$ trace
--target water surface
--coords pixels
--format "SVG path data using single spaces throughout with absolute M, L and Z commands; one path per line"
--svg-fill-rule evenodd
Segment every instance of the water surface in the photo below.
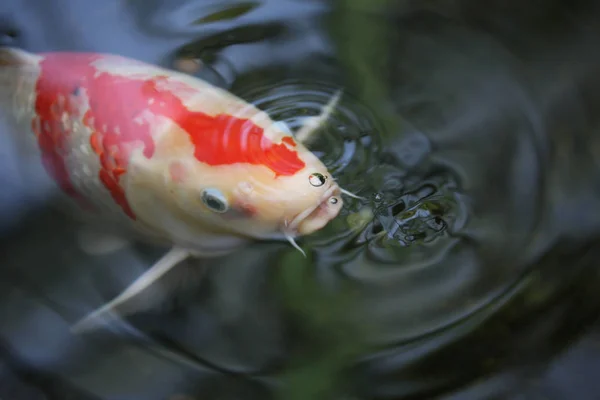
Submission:
M 175 295 L 152 291 L 153 305 L 122 323 L 78 338 L 68 333 L 68 325 L 117 294 L 166 250 L 140 244 L 109 255 L 89 257 L 76 245 L 76 227 L 62 216 L 43 207 L 52 191 L 35 172 L 25 182 L 14 175 L 24 164 L 4 146 L 1 203 L 4 238 L 0 258 L 3 267 L 0 339 L 6 354 L 42 390 L 53 391 L 53 398 L 98 399 L 215 399 L 319 398 L 410 399 L 574 398 L 593 399 L 592 379 L 574 384 L 569 371 L 598 361 L 578 358 L 567 368 L 550 362 L 596 319 L 598 304 L 597 236 L 600 227 L 598 158 L 600 146 L 597 115 L 599 58 L 594 50 L 599 24 L 596 6 L 555 1 L 535 6 L 517 2 L 481 4 L 476 2 L 399 4 L 284 0 L 248 2 L 197 0 L 147 1 L 5 0 L 0 7 L 0 41 L 32 51 L 67 50 L 113 52 L 186 71 L 227 89 L 263 109 L 294 131 L 341 87 L 345 91 L 338 109 L 310 146 L 344 187 L 367 199 L 348 199 L 340 216 L 321 231 L 302 240 L 308 259 L 285 243 L 259 242 L 225 258 L 189 262 L 167 277 L 180 288 Z M 549 367 L 549 382 L 566 382 L 551 390 L 542 378 Z M 598 347 L 593 337 L 583 344 Z

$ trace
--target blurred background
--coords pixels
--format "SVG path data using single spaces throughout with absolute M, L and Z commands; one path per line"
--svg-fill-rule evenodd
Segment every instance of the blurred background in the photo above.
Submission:
M 0 141 L 0 399 L 12 400 L 405 399 L 600 399 L 599 245 L 600 211 L 600 52 L 600 2 L 580 0 L 406 0 L 272 0 L 254 1 L 204 0 L 3 0 L 0 6 L 0 43 L 30 51 L 90 51 L 116 53 L 189 73 L 225 88 L 295 129 L 320 110 L 338 88 L 344 88 L 341 104 L 311 147 L 345 188 L 367 198 L 347 200 L 340 216 L 321 231 L 302 240 L 309 257 L 304 258 L 286 243 L 258 242 L 224 258 L 185 262 L 169 274 L 175 291 L 152 294 L 152 304 L 117 324 L 78 336 L 71 333 L 68 326 L 118 294 L 167 250 L 138 243 L 106 254 L 87 254 L 77 242 L 80 226 L 51 207 L 55 190 L 34 161 L 18 153 L 5 125 Z

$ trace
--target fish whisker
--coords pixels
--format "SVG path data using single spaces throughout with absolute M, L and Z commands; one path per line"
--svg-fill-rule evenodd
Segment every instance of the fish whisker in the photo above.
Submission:
M 359 196 L 345 189 L 341 188 L 340 187 L 340 192 L 343 194 L 347 195 L 347 196 L 362 200 L 366 200 L 366 198 L 361 196 Z
M 298 245 L 293 236 L 289 233 L 285 231 L 283 231 L 283 234 L 287 241 L 296 249 L 301 252 L 304 257 L 306 258 L 307 256 L 304 250 Z

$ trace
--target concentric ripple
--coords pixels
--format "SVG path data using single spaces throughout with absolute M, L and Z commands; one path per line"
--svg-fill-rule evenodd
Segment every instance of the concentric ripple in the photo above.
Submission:
M 307 145 L 326 165 L 334 177 L 344 183 L 349 184 L 356 190 L 362 186 L 357 178 L 360 174 L 367 170 L 377 156 L 380 146 L 377 134 L 378 126 L 371 112 L 365 107 L 361 105 L 348 93 L 343 93 L 340 102 L 328 121 L 310 141 Z M 318 116 L 321 112 L 323 107 L 332 97 L 339 88 L 325 83 L 305 83 L 298 81 L 290 81 L 257 88 L 251 91 L 240 93 L 245 99 L 269 114 L 273 120 L 284 123 L 293 133 L 303 126 L 307 118 Z
M 341 215 L 319 232 L 303 239 L 304 245 L 317 254 L 315 279 L 326 285 L 341 280 L 353 282 L 360 288 L 363 310 L 382 325 L 379 334 L 371 339 L 380 344 L 391 343 L 417 337 L 449 325 L 485 306 L 505 288 L 506 281 L 493 279 L 478 268 L 480 261 L 468 241 L 456 235 L 466 224 L 469 214 L 453 171 L 427 163 L 428 139 L 407 127 L 404 131 L 391 134 L 382 131 L 374 113 L 362 105 L 349 93 L 344 93 L 339 105 L 328 122 L 307 145 L 325 164 L 343 187 L 362 196 L 361 200 L 347 198 Z M 270 85 L 255 85 L 253 90 L 240 90 L 235 93 L 268 113 L 273 120 L 282 122 L 293 132 L 297 131 L 307 118 L 316 116 L 339 88 L 317 82 L 286 81 Z M 418 149 L 406 143 L 421 143 Z
M 442 236 L 455 217 L 456 202 L 453 195 L 456 184 L 447 177 L 435 177 L 424 183 L 421 177 L 410 176 L 394 159 L 386 163 L 382 144 L 386 135 L 373 112 L 363 105 L 351 94 L 343 92 L 341 100 L 328 121 L 307 143 L 307 147 L 322 160 L 342 187 L 365 198 L 361 200 L 346 197 L 344 207 L 339 217 L 322 230 L 305 239 L 313 249 L 332 251 L 349 256 L 349 248 L 363 248 L 368 251 L 371 259 L 379 263 L 399 264 L 406 260 L 395 248 L 428 243 Z M 305 82 L 298 80 L 288 80 L 277 84 L 263 85 L 253 85 L 252 89 L 241 90 L 235 93 L 268 113 L 271 118 L 293 133 L 299 130 L 308 118 L 315 117 L 321 113 L 323 107 L 340 88 L 321 82 Z
M 285 387 L 279 398 L 452 399 L 508 398 L 522 383 L 550 390 L 523 394 L 520 398 L 556 397 L 562 382 L 576 391 L 561 398 L 581 398 L 592 392 L 566 374 L 565 365 L 542 366 L 598 316 L 600 213 L 598 153 L 600 90 L 600 59 L 594 56 L 600 23 L 594 2 L 551 2 L 507 7 L 505 2 L 390 2 L 382 15 L 374 10 L 384 3 L 238 0 L 225 2 L 192 0 L 115 2 L 94 14 L 81 0 L 33 1 L 27 10 L 11 0 L 0 18 L 0 44 L 33 49 L 84 48 L 106 49 L 156 63 L 175 57 L 173 67 L 227 89 L 264 110 L 294 132 L 310 117 L 316 116 L 339 88 L 344 90 L 339 107 L 307 146 L 327 165 L 342 187 L 365 197 L 364 201 L 347 197 L 341 215 L 323 229 L 300 240 L 306 259 L 285 243 L 256 242 L 224 258 L 194 260 L 176 268 L 140 300 L 151 297 L 158 306 L 130 317 L 139 334 L 123 338 L 112 328 L 74 338 L 67 328 L 84 313 L 108 301 L 147 269 L 165 251 L 149 245 L 92 257 L 77 247 L 72 223 L 53 212 L 33 213 L 1 244 L 0 261 L 3 265 L 0 340 L 6 367 L 29 371 L 24 382 L 67 397 L 216 398 L 266 399 Z M 529 382 L 542 369 L 551 372 L 548 386 Z M 595 370 L 575 351 L 576 372 Z M 382 129 L 396 115 L 403 121 L 400 127 Z M 348 393 L 327 396 L 327 388 Z M 29 181 L 26 192 L 40 189 Z
M 322 160 L 333 176 L 343 188 L 361 196 L 370 196 L 370 190 L 364 175 L 376 162 L 381 148 L 380 139 L 381 128 L 370 110 L 362 105 L 349 93 L 343 93 L 337 107 L 328 120 L 309 140 L 306 144 L 311 151 Z M 319 115 L 324 107 L 340 88 L 321 82 L 304 82 L 297 80 L 289 80 L 275 84 L 256 86 L 249 90 L 241 90 L 236 94 L 268 113 L 272 119 L 280 123 L 283 129 L 289 130 L 292 134 L 300 129 L 308 119 Z M 322 231 L 315 235 L 315 238 L 331 237 L 334 232 L 343 232 L 349 229 L 346 219 L 350 215 L 357 212 L 362 206 L 361 202 L 346 196 L 341 216 Z

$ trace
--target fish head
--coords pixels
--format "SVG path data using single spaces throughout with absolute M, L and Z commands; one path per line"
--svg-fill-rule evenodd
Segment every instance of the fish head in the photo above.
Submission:
M 289 132 L 285 131 L 271 121 L 266 114 L 250 110 L 251 118 L 242 118 L 232 110 L 221 112 L 211 121 L 184 129 L 176 125 L 166 125 L 165 133 L 156 142 L 156 155 L 146 164 L 152 164 L 152 171 L 137 174 L 153 189 L 148 197 L 161 197 L 160 203 L 147 208 L 148 220 L 158 220 L 157 213 L 173 215 L 171 229 L 161 221 L 152 225 L 165 231 L 169 237 L 186 236 L 186 242 L 199 242 L 194 238 L 195 232 L 206 232 L 255 239 L 286 239 L 292 242 L 294 238 L 311 234 L 321 229 L 338 216 L 344 204 L 341 194 L 351 194 L 340 187 L 324 163 Z M 140 190 L 130 190 L 132 194 L 145 201 Z
M 185 179 L 170 179 L 170 207 L 176 206 L 183 220 L 190 226 L 202 226 L 217 232 L 224 232 L 255 239 L 293 238 L 311 234 L 321 229 L 338 215 L 344 204 L 342 197 L 343 191 L 321 160 L 299 143 L 294 148 L 303 167 L 293 173 L 278 174 L 264 165 L 243 163 L 229 165 L 211 166 L 195 163 L 184 166 L 185 160 L 175 160 L 170 165 L 170 176 L 178 177 L 177 169 L 184 171 Z
M 293 237 L 309 235 L 321 229 L 337 216 L 343 207 L 342 190 L 334 178 L 323 163 L 309 151 L 300 152 L 300 157 L 305 164 L 304 168 L 292 175 L 286 176 L 274 176 L 270 174 L 247 174 L 247 180 L 238 183 L 243 190 L 237 191 L 237 199 L 243 203 L 248 202 L 255 211 L 252 222 L 247 227 L 248 235 L 253 233 L 266 236 L 281 234 L 288 237 Z M 257 226 L 262 226 L 262 232 L 255 232 Z
M 300 155 L 305 164 L 304 168 L 292 175 L 278 176 L 271 171 L 261 166 L 249 165 L 240 165 L 218 168 L 204 174 L 204 182 L 209 172 L 212 176 L 211 183 L 204 184 L 198 188 L 182 190 L 181 204 L 191 217 L 196 216 L 218 229 L 234 231 L 238 234 L 259 239 L 281 237 L 294 237 L 308 235 L 321 229 L 338 215 L 343 206 L 342 190 L 324 164 L 311 152 L 307 151 Z M 191 201 L 190 195 L 195 196 L 195 201 Z

